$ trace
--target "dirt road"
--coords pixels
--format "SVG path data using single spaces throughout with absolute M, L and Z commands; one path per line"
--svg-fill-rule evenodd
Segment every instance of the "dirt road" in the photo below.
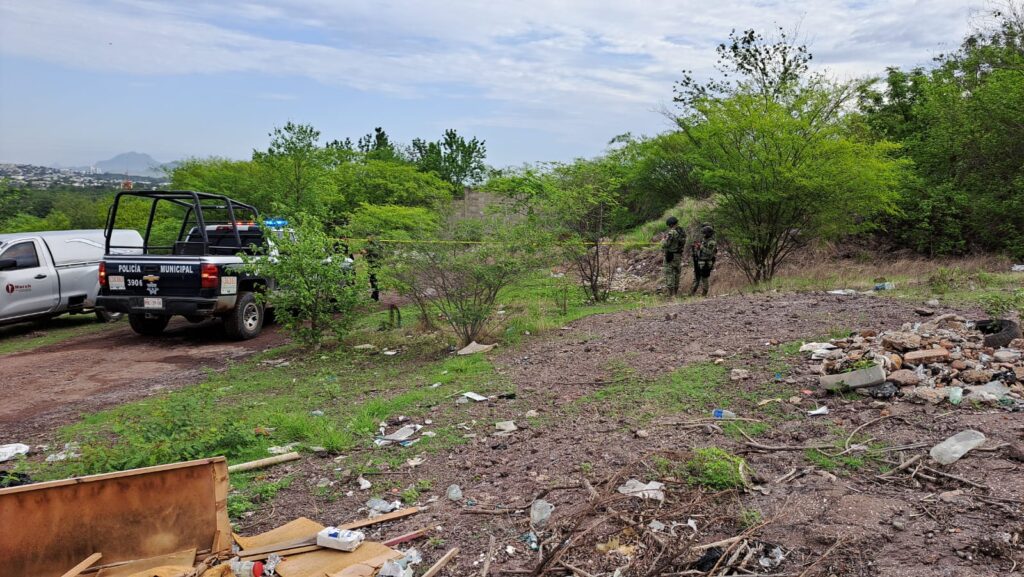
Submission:
M 268 327 L 258 338 L 243 342 L 229 341 L 217 320 L 195 325 L 180 320 L 172 323 L 160 338 L 143 338 L 131 331 L 126 322 L 114 331 L 84 335 L 43 347 L 0 356 L 0 439 L 22 442 L 29 442 L 69 422 L 78 415 L 144 397 L 156 392 L 193 383 L 201 379 L 206 370 L 222 368 L 232 361 L 280 344 L 286 339 L 275 327 Z

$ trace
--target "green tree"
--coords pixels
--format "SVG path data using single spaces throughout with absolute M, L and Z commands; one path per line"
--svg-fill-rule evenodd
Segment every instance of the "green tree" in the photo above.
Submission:
M 346 220 L 347 214 L 365 204 L 410 206 L 435 209 L 451 200 L 450 186 L 433 174 L 420 172 L 413 166 L 407 164 L 368 159 L 364 161 L 341 164 L 334 168 L 329 175 L 330 188 L 324 195 L 330 222 L 337 224 Z
M 335 241 L 326 234 L 322 225 L 313 217 L 298 215 L 294 236 L 287 234 L 275 239 L 276 249 L 269 255 L 247 257 L 246 267 L 250 270 L 277 280 L 277 289 L 258 295 L 262 302 L 273 308 L 278 322 L 303 345 L 315 351 L 320 349 L 329 332 L 340 340 L 352 324 L 355 311 L 364 292 L 352 269 L 344 266 L 334 249 Z
M 423 172 L 433 172 L 443 180 L 449 183 L 457 194 L 461 194 L 464 187 L 478 182 L 483 178 L 486 168 L 484 162 L 486 158 L 486 149 L 485 142 L 474 137 L 468 141 L 453 129 L 449 129 L 444 132 L 442 139 L 436 142 L 429 142 L 419 139 L 413 139 L 410 149 L 410 155 L 413 162 Z
M 367 134 L 360 138 L 357 144 L 357 150 L 364 155 L 365 159 L 393 162 L 399 162 L 404 161 L 398 149 L 387 134 L 382 127 L 376 127 L 373 133 Z
M 876 226 L 875 216 L 895 213 L 899 178 L 906 164 L 892 158 L 895 147 L 884 141 L 871 143 L 856 137 L 859 127 L 844 113 L 860 88 L 855 84 L 835 84 L 818 75 L 805 74 L 811 54 L 784 35 L 769 40 L 749 30 L 719 47 L 721 70 L 732 73 L 734 80 L 700 85 L 688 77 L 677 85 L 677 98 L 686 113 L 677 121 L 692 145 L 685 156 L 703 185 L 717 194 L 713 220 L 725 238 L 724 247 L 752 283 L 769 281 L 788 258 L 812 241 L 866 231 Z
M 301 212 L 316 212 L 320 205 L 319 200 L 323 190 L 324 180 L 331 157 L 319 144 L 320 132 L 310 125 L 288 122 L 282 127 L 275 127 L 270 134 L 271 141 L 267 151 L 254 150 L 252 160 L 263 169 L 262 176 L 269 182 L 271 195 L 282 200 L 273 203 L 274 211 L 286 214 L 297 214 Z

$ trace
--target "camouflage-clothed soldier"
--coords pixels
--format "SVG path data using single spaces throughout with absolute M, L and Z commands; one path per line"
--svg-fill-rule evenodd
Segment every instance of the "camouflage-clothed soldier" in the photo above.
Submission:
M 377 240 L 375 236 L 370 236 L 364 248 L 364 257 L 367 264 L 369 275 L 369 281 L 371 288 L 371 298 L 375 301 L 380 301 L 380 295 L 377 275 L 383 255 L 383 247 Z
M 703 296 L 707 296 L 709 291 L 709 278 L 715 263 L 717 252 L 717 243 L 714 237 L 714 228 L 707 224 L 703 224 L 701 230 L 701 237 L 694 241 L 691 248 L 691 252 L 694 268 L 694 279 L 689 296 L 694 296 L 700 287 Z
M 669 217 L 666 222 L 669 229 L 662 243 L 662 248 L 664 255 L 664 266 L 665 286 L 668 296 L 673 297 L 678 295 L 680 279 L 682 259 L 686 243 L 685 232 L 678 225 L 678 219 L 674 217 Z

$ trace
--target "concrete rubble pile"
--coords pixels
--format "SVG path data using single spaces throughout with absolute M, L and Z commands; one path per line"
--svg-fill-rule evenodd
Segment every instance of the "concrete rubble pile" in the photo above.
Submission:
M 997 405 L 1016 410 L 1024 410 L 1024 339 L 1015 339 L 1007 347 L 995 348 L 985 346 L 985 335 L 977 329 L 975 323 L 955 314 L 943 314 L 925 322 L 906 323 L 899 330 L 880 332 L 867 330 L 825 343 L 807 343 L 800 349 L 821 363 L 814 367 L 820 375 L 819 380 L 822 388 L 834 392 L 850 390 L 877 398 L 901 397 L 907 400 L 937 404 L 943 402 Z

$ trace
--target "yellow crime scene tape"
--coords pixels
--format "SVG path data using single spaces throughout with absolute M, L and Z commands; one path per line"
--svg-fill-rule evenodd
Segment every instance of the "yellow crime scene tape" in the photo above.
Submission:
M 337 237 L 336 240 L 347 242 L 369 242 L 372 240 L 379 243 L 392 244 L 441 244 L 464 245 L 499 245 L 503 243 L 493 241 L 449 240 L 434 239 L 430 240 L 396 239 L 345 237 Z M 660 241 L 650 241 L 646 242 L 632 241 L 609 241 L 599 243 L 604 246 L 610 245 L 623 246 L 651 246 L 660 245 Z M 566 245 L 571 243 L 565 242 L 555 242 L 554 245 Z

